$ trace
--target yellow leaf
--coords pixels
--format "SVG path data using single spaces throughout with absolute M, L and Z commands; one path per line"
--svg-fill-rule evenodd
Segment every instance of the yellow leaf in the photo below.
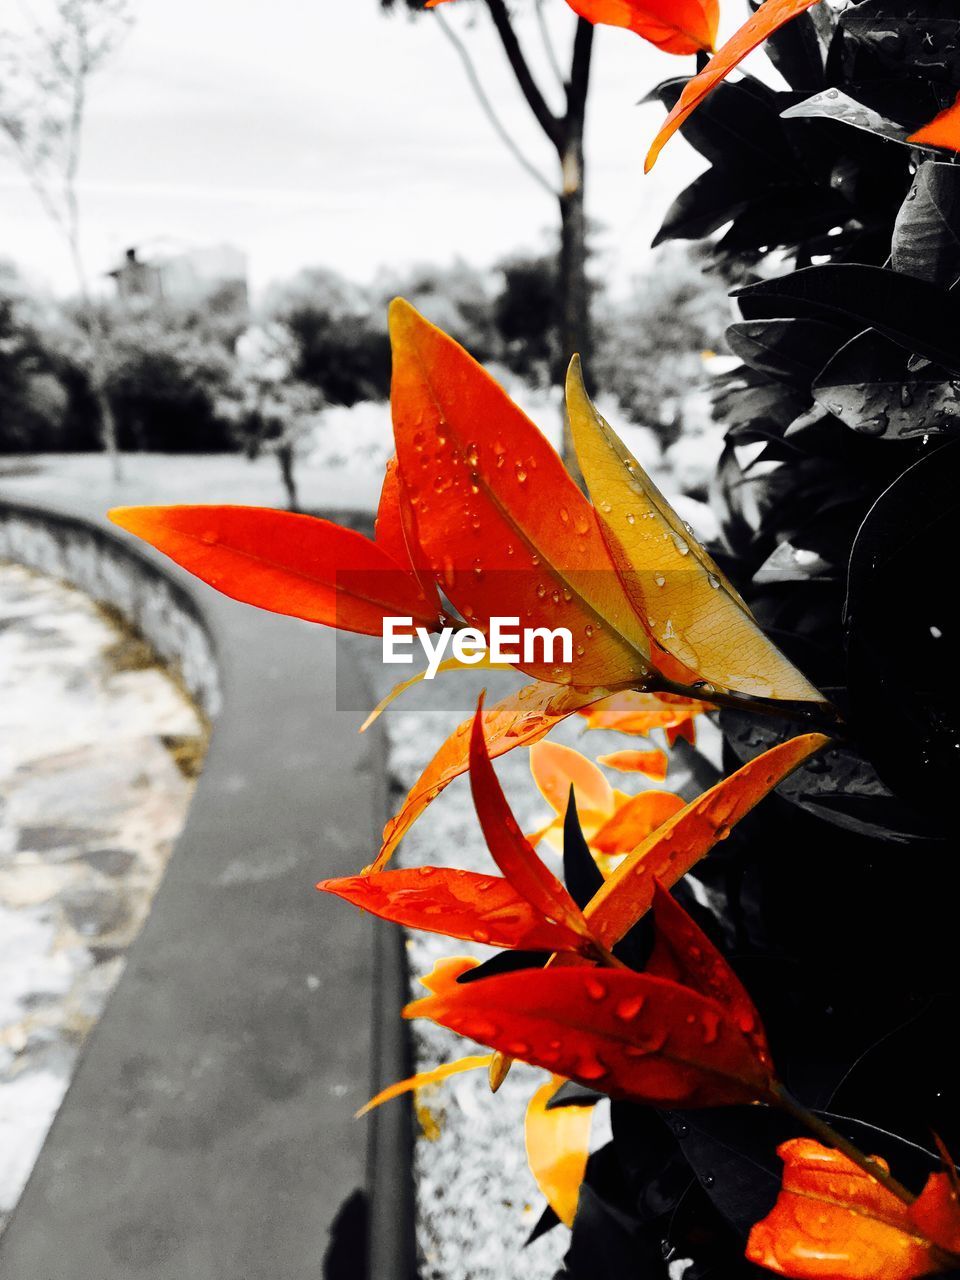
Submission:
M 573 1225 L 581 1186 L 586 1172 L 593 1110 L 591 1106 L 559 1107 L 549 1111 L 546 1106 L 564 1082 L 561 1077 L 555 1077 L 535 1091 L 527 1107 L 525 1122 L 525 1140 L 528 1164 L 540 1190 L 559 1219 L 569 1227 Z
M 566 390 L 568 411 L 580 468 L 598 508 L 602 532 L 631 602 L 650 632 L 652 641 L 695 677 L 721 690 L 777 699 L 824 702 L 822 696 L 760 630 L 742 599 L 592 404 L 584 388 L 579 360 L 575 357 L 570 366 Z M 653 648 L 653 661 L 658 668 L 675 678 Z
M 376 1095 L 356 1113 L 355 1118 L 360 1118 L 382 1104 L 406 1093 L 443 1082 L 451 1077 L 471 1070 L 489 1067 L 493 1057 L 492 1054 L 469 1056 L 414 1075 L 387 1087 Z

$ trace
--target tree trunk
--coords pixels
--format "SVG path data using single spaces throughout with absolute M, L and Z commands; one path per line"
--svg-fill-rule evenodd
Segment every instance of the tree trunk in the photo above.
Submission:
M 586 223 L 582 135 L 570 141 L 562 161 L 563 186 L 560 198 L 561 240 L 559 266 L 561 384 L 571 357 L 578 353 L 588 369 L 591 352 L 590 315 L 590 296 L 587 271 Z M 563 454 L 568 466 L 576 467 L 569 422 L 564 412 Z
M 561 242 L 559 268 L 560 312 L 560 338 L 564 377 L 569 359 L 578 352 L 588 368 L 591 353 L 590 314 L 590 289 L 587 274 L 587 230 L 585 200 L 584 134 L 594 32 L 593 25 L 580 17 L 575 34 L 570 76 L 566 89 L 567 107 L 559 153 L 561 169 L 560 212 L 561 222 Z M 564 408 L 562 453 L 569 472 L 577 482 L 581 482 L 568 419 Z

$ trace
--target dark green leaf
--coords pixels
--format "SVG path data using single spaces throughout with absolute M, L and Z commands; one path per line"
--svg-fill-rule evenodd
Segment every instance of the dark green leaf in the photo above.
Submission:
M 813 384 L 813 393 L 818 403 L 847 426 L 865 435 L 900 440 L 953 431 L 960 425 L 960 383 L 938 366 L 927 364 L 917 373 L 911 373 L 904 350 L 872 329 L 849 341 L 823 369 Z
M 960 297 L 947 293 L 928 282 L 877 267 L 853 264 L 815 266 L 736 291 L 746 318 L 778 317 L 786 315 L 831 319 L 842 318 L 866 328 L 874 327 L 908 351 L 928 358 L 960 374 Z

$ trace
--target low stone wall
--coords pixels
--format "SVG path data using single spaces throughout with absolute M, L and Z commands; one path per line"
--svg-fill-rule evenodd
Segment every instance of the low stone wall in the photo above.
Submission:
M 67 515 L 0 500 L 0 557 L 45 572 L 79 588 L 96 601 L 115 608 L 147 640 L 159 656 L 177 670 L 187 690 L 209 718 L 215 716 L 221 707 L 221 690 L 213 642 L 191 597 L 147 558 L 94 525 Z

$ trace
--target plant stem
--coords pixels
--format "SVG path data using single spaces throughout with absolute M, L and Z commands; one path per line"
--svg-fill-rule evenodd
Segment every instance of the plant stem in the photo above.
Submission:
M 806 703 L 758 697 L 751 695 L 717 691 L 710 686 L 682 685 L 657 674 L 654 680 L 644 686 L 644 691 L 668 693 L 708 703 L 715 706 L 770 718 L 782 719 L 801 724 L 809 731 L 819 731 L 835 738 L 845 738 L 844 723 L 837 709 L 830 703 Z
M 787 1091 L 783 1085 L 778 1083 L 773 1090 L 773 1096 L 777 1104 L 799 1121 L 827 1145 L 839 1151 L 864 1172 L 906 1205 L 912 1205 L 917 1197 L 881 1166 L 863 1152 L 819 1116 L 805 1107 Z

